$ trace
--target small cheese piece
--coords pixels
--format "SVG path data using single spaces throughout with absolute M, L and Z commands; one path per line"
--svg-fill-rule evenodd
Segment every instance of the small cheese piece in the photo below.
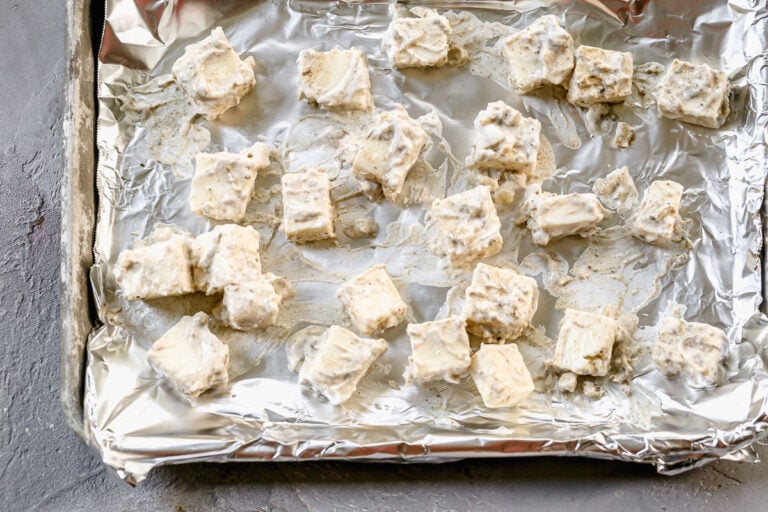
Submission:
M 191 44 L 186 47 L 183 55 L 173 65 L 172 72 L 177 83 L 185 90 L 197 111 L 212 120 L 240 103 L 241 99 L 252 90 L 255 84 L 254 68 L 255 63 L 252 57 L 241 60 L 230 44 L 221 28 L 217 27 L 212 31 L 210 36 L 197 43 Z
M 618 148 L 628 148 L 634 144 L 635 136 L 634 129 L 628 124 L 621 121 L 617 123 L 615 134 L 611 142 L 611 146 Z
M 545 84 L 554 85 L 564 84 L 571 74 L 574 67 L 574 43 L 570 34 L 561 27 L 556 17 L 551 15 L 541 17 L 524 29 L 502 40 L 502 52 L 509 65 L 509 83 L 518 94 L 525 94 Z
M 372 238 L 376 238 L 378 235 L 379 229 L 375 219 L 368 217 L 360 217 L 353 220 L 345 222 L 343 226 L 343 231 L 346 236 L 353 239 Z
M 480 348 L 472 357 L 470 372 L 486 407 L 493 408 L 514 407 L 524 401 L 534 390 L 534 383 L 516 344 L 496 345 L 482 344 Z
M 353 172 L 361 178 L 379 183 L 386 198 L 392 201 L 401 200 L 401 194 L 406 177 L 416 161 L 428 138 L 427 134 L 418 122 L 410 118 L 405 108 L 396 104 L 394 109 L 377 113 L 373 118 L 372 125 L 352 164 Z
M 480 263 L 474 268 L 471 284 L 466 291 L 463 309 L 463 314 L 466 319 L 468 333 L 489 340 L 500 341 L 517 338 L 529 326 L 538 304 L 538 287 L 535 280 L 514 270 L 501 268 Z
M 125 250 L 120 253 L 114 269 L 114 273 L 118 286 L 127 300 L 149 299 L 189 294 L 195 291 L 189 247 L 189 237 L 183 235 L 170 235 L 163 240 L 143 246 L 138 246 L 131 250 Z
M 437 255 L 446 257 L 453 266 L 465 265 L 498 253 L 501 249 L 503 241 L 500 232 L 501 224 L 491 197 L 490 188 L 483 185 L 439 200 L 435 200 L 425 218 L 427 229 L 431 234 L 428 247 Z
M 429 9 L 416 11 L 424 17 L 397 17 L 391 22 L 383 38 L 382 46 L 389 59 L 391 66 L 395 68 L 424 67 L 444 66 L 448 60 L 449 45 L 448 38 L 451 32 L 450 25 L 448 19 Z
M 230 220 L 238 223 L 244 218 L 246 209 L 254 190 L 257 173 L 269 166 L 270 148 L 260 142 L 237 153 L 199 153 L 195 158 L 195 173 L 191 184 L 190 207 L 194 213 L 218 220 Z
M 556 388 L 561 391 L 571 393 L 575 392 L 578 383 L 577 376 L 572 373 L 569 372 L 562 374 L 558 379 Z
M 408 324 L 407 333 L 410 339 L 412 350 L 405 376 L 406 383 L 423 383 L 440 380 L 455 383 L 467 372 L 471 364 L 469 340 L 464 319 L 456 315 L 445 319 L 417 324 Z
M 154 343 L 148 352 L 147 359 L 152 368 L 161 375 L 179 392 L 193 398 L 210 389 L 225 386 L 228 380 L 229 347 L 208 329 L 208 317 L 205 313 L 199 312 L 192 316 L 185 316 Z
M 624 216 L 631 211 L 638 205 L 639 199 L 639 195 L 636 187 L 627 167 L 622 167 L 611 172 L 604 178 L 597 179 L 593 186 L 593 191 L 599 198 L 606 207 Z
M 358 49 L 343 50 L 335 49 L 325 52 L 320 52 L 310 49 L 301 52 L 297 60 L 299 75 L 299 100 L 305 99 L 326 109 L 335 110 L 370 110 L 373 106 L 373 101 L 367 59 L 364 53 Z
M 489 103 L 485 110 L 480 111 L 474 122 L 475 138 L 470 154 L 467 159 L 467 166 L 472 169 L 483 170 L 496 170 L 517 171 L 529 173 L 535 170 L 540 143 L 541 124 L 538 120 L 525 117 L 518 111 L 501 101 Z
M 527 225 L 531 232 L 534 243 L 538 245 L 546 245 L 552 240 L 572 235 L 589 236 L 597 232 L 597 224 L 603 220 L 604 216 L 602 207 L 595 194 L 574 194 L 558 195 L 546 192 L 542 192 L 530 198 L 527 202 L 527 207 L 530 216 Z
M 272 273 L 250 277 L 239 282 L 225 286 L 223 290 L 223 296 L 221 306 L 218 312 L 218 316 L 222 323 L 237 330 L 247 331 L 269 327 L 276 322 L 282 297 L 275 289 L 272 281 L 277 279 Z
M 217 226 L 212 230 L 198 236 L 191 242 L 190 247 L 194 265 L 193 274 L 196 288 L 208 295 L 222 292 L 225 286 L 255 278 L 261 274 L 261 265 L 259 251 L 259 233 L 249 225 L 245 227 L 231 224 Z
M 637 213 L 632 223 L 631 230 L 634 236 L 650 244 L 661 244 L 678 239 L 681 232 L 682 220 L 679 213 L 683 190 L 682 185 L 672 181 L 658 180 L 652 182 L 644 194 Z
M 694 387 L 701 388 L 717 386 L 723 382 L 725 375 L 724 361 L 728 350 L 728 341 L 724 331 L 703 323 L 688 322 L 674 317 L 666 317 L 663 321 L 659 337 L 653 349 L 653 360 L 658 370 L 668 378 L 681 378 Z
M 577 375 L 605 376 L 608 372 L 612 353 L 612 349 L 618 334 L 618 324 L 615 319 L 599 314 L 584 312 L 571 309 L 567 309 L 564 317 L 560 324 L 560 328 L 554 355 L 551 363 L 553 367 L 563 371 L 571 372 Z
M 573 74 L 568 89 L 567 98 L 570 103 L 583 107 L 588 107 L 596 103 L 615 103 L 623 101 L 631 95 L 632 89 L 633 67 L 633 57 L 631 53 L 614 51 L 588 46 L 579 46 L 575 54 L 576 62 Z
M 374 335 L 399 324 L 405 319 L 407 306 L 399 294 L 384 265 L 375 265 L 356 277 L 338 287 L 337 297 L 345 307 L 358 331 L 366 335 Z
M 729 85 L 727 76 L 724 72 L 716 70 L 705 64 L 695 64 L 675 59 L 658 82 L 655 93 L 656 101 L 661 114 L 665 117 L 711 128 L 720 128 L 729 114 Z
M 386 341 L 382 339 L 361 338 L 350 331 L 338 326 L 331 326 L 323 333 L 312 351 L 308 353 L 299 373 L 299 381 L 310 386 L 325 397 L 334 405 L 338 405 L 346 401 L 354 394 L 360 381 L 368 371 L 375 360 L 387 350 L 388 346 Z
M 284 174 L 282 178 L 283 213 L 283 228 L 287 238 L 292 242 L 299 243 L 326 239 L 335 237 L 333 222 L 335 214 L 330 195 L 330 182 L 326 172 L 321 168 L 310 166 L 297 172 Z

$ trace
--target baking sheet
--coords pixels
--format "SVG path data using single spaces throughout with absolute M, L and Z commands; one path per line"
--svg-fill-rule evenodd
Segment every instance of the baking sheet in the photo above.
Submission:
M 688 7 L 674 2 L 430 2 L 442 12 L 451 10 L 456 30 L 474 54 L 470 66 L 426 71 L 390 69 L 379 43 L 392 14 L 390 5 L 313 2 L 181 2 L 141 4 L 109 0 L 99 66 L 98 175 L 100 206 L 92 283 L 102 325 L 89 340 L 85 400 L 87 434 L 108 465 L 131 483 L 140 480 L 154 465 L 202 460 L 388 459 L 433 461 L 475 456 L 582 455 L 653 463 L 669 474 L 722 457 L 753 459 L 749 447 L 766 429 L 765 317 L 756 312 L 761 300 L 761 211 L 766 165 L 766 3 L 700 2 Z M 518 344 L 536 380 L 537 392 L 524 406 L 511 410 L 485 410 L 469 378 L 459 385 L 405 386 L 401 376 L 410 348 L 402 326 L 386 336 L 391 346 L 360 385 L 358 396 L 338 409 L 299 386 L 288 365 L 297 342 L 332 322 L 348 322 L 334 296 L 337 285 L 374 263 L 384 262 L 410 304 L 409 321 L 421 322 L 459 310 L 468 274 L 440 268 L 423 244 L 423 208 L 433 198 L 470 187 L 473 176 L 462 169 L 472 139 L 472 119 L 487 103 L 500 99 L 540 120 L 555 162 L 544 188 L 556 192 L 587 192 L 596 178 L 627 164 L 642 192 L 653 178 L 672 179 L 684 184 L 683 212 L 689 244 L 660 250 L 627 238 L 618 217 L 609 221 L 603 235 L 593 240 L 567 240 L 542 248 L 532 246 L 526 231 L 513 226 L 513 211 L 503 212 L 505 250 L 489 263 L 515 263 L 539 281 L 543 292 L 534 322 L 540 328 Z M 263 269 L 288 278 L 297 295 L 284 306 L 276 326 L 258 334 L 219 333 L 231 343 L 233 384 L 227 391 L 188 402 L 179 398 L 145 364 L 146 349 L 184 314 L 213 308 L 216 299 L 197 296 L 130 303 L 117 294 L 110 268 L 119 253 L 160 224 L 175 224 L 198 234 L 213 224 L 190 213 L 187 203 L 194 151 L 238 150 L 259 139 L 273 146 L 272 170 L 260 176 L 247 219 L 263 236 Z M 521 98 L 509 91 L 496 45 L 499 37 L 520 29 L 546 12 L 558 15 L 578 43 L 632 52 L 638 65 L 680 58 L 706 62 L 727 72 L 732 82 L 731 115 L 722 130 L 708 130 L 659 118 L 638 80 L 636 94 L 613 114 L 637 128 L 635 146 L 621 151 L 608 146 L 614 121 L 591 127 L 584 113 L 546 92 Z M 296 55 L 303 48 L 326 50 L 335 46 L 364 48 L 369 60 L 375 105 L 383 109 L 401 102 L 431 135 L 431 144 L 410 181 L 411 205 L 372 204 L 356 193 L 347 162 L 366 118 L 332 116 L 296 100 Z M 565 306 L 593 309 L 612 304 L 640 320 L 633 342 L 616 349 L 613 378 L 594 382 L 605 392 L 600 398 L 556 393 L 546 366 Z M 166 76 L 186 45 L 205 37 L 214 26 L 222 26 L 236 50 L 257 60 L 257 86 L 239 107 L 210 123 L 188 114 L 183 97 Z M 373 243 L 339 237 L 339 243 L 295 247 L 276 229 L 279 175 L 308 162 L 327 164 L 334 178 L 333 195 L 343 221 L 368 213 L 382 229 Z M 725 328 L 731 345 L 727 382 L 716 390 L 694 391 L 653 371 L 649 351 L 661 316 L 678 308 L 689 319 Z M 596 251 L 607 264 L 592 271 Z

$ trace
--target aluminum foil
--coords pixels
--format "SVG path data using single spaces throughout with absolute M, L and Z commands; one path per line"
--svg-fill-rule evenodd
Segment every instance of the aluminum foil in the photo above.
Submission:
M 98 174 L 100 205 L 92 283 L 101 322 L 89 341 L 85 392 L 86 432 L 106 464 L 131 483 L 140 481 L 153 466 L 185 462 L 332 459 L 439 461 L 469 457 L 560 455 L 597 457 L 655 464 L 660 472 L 673 474 L 719 458 L 755 460 L 750 445 L 767 434 L 768 422 L 768 317 L 760 314 L 763 187 L 767 168 L 768 106 L 768 9 L 765 1 L 617 1 L 421 2 L 451 16 L 456 40 L 470 52 L 471 64 L 426 71 L 390 69 L 380 41 L 396 7 L 383 3 L 352 4 L 305 1 L 191 1 L 145 2 L 108 0 L 99 67 Z M 336 286 L 373 263 L 385 263 L 409 303 L 409 322 L 427 321 L 459 310 L 469 275 L 440 267 L 424 245 L 423 213 L 433 198 L 465 189 L 476 177 L 464 170 L 476 112 L 499 99 L 542 121 L 544 148 L 540 173 L 546 191 L 587 192 L 596 178 L 627 164 L 641 192 L 657 177 L 682 182 L 686 243 L 662 250 L 629 238 L 620 218 L 608 219 L 601 234 L 589 240 L 569 239 L 541 248 L 532 245 L 527 231 L 514 225 L 514 209 L 502 211 L 504 251 L 488 261 L 516 265 L 539 281 L 542 293 L 533 331 L 517 342 L 536 381 L 536 394 L 514 410 L 486 410 L 468 378 L 457 385 L 405 386 L 402 375 L 410 349 L 403 325 L 387 335 L 391 349 L 375 363 L 353 399 L 337 408 L 300 386 L 291 368 L 301 343 L 330 323 L 349 324 L 335 296 Z M 246 218 L 263 235 L 263 269 L 289 279 L 297 294 L 283 306 L 277 325 L 255 335 L 216 329 L 231 347 L 230 388 L 190 401 L 179 397 L 148 366 L 144 357 L 150 345 L 184 314 L 212 310 L 217 298 L 196 296 L 129 303 L 117 292 L 111 270 L 118 254 L 161 224 L 171 224 L 198 234 L 211 229 L 213 223 L 190 212 L 187 201 L 195 151 L 237 150 L 262 140 L 273 148 L 273 167 L 261 175 Z M 305 47 L 325 50 L 335 47 L 361 47 L 368 55 L 376 107 L 402 103 L 430 134 L 430 144 L 409 178 L 407 206 L 367 202 L 349 173 L 349 158 L 368 118 L 330 115 L 297 100 L 296 54 Z M 557 15 L 578 43 L 633 52 L 636 66 L 635 93 L 603 118 L 571 106 L 550 91 L 520 98 L 510 91 L 497 43 L 500 37 L 520 29 L 545 13 Z M 564 307 L 606 308 L 640 321 L 633 340 L 616 347 L 611 377 L 591 382 L 593 393 L 561 394 L 547 368 Z M 213 122 L 194 117 L 182 92 L 169 78 L 170 68 L 188 43 L 203 39 L 214 26 L 222 26 L 235 50 L 256 60 L 257 85 L 239 106 Z M 355 240 L 340 234 L 338 243 L 294 246 L 279 231 L 279 175 L 308 162 L 321 163 L 331 171 L 340 224 L 365 214 L 375 218 L 381 230 L 375 240 Z M 725 329 L 730 342 L 727 381 L 715 390 L 696 390 L 662 377 L 648 356 L 662 316 L 671 312 Z M 729 73 L 731 114 L 722 130 L 709 130 L 660 118 L 648 93 L 659 70 L 674 58 L 706 62 Z M 635 146 L 621 151 L 608 145 L 618 118 L 635 126 Z

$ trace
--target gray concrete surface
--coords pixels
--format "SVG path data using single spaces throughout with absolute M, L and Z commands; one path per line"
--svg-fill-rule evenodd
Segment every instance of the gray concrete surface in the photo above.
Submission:
M 134 491 L 115 480 L 65 426 L 59 403 L 59 307 L 58 303 L 59 185 L 62 173 L 60 152 L 64 61 L 64 2 L 42 0 L 0 1 L 0 291 L 0 511 L 206 511 L 441 510 L 502 510 L 677 511 L 768 510 L 768 462 L 756 465 L 721 463 L 675 478 L 657 476 L 651 468 L 596 461 L 561 459 L 473 461 L 440 465 L 285 464 L 201 465 L 158 469 Z M 768 458 L 768 449 L 760 447 L 763 456 Z

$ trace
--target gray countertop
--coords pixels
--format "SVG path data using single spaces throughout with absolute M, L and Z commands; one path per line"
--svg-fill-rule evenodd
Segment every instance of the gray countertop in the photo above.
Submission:
M 195 511 L 408 510 L 570 510 L 611 511 L 672 510 L 679 511 L 766 510 L 768 506 L 768 464 L 720 463 L 677 477 L 656 476 L 654 468 L 580 459 L 554 459 L 482 460 L 436 465 L 350 464 L 338 463 L 195 465 L 159 468 L 135 490 L 123 485 L 106 471 L 93 453 L 67 429 L 59 402 L 59 256 L 61 149 L 64 77 L 64 2 L 1 0 L 0 5 L 0 241 L 0 366 L 0 510 L 5 511 Z M 768 457 L 768 449 L 760 447 L 763 457 Z

